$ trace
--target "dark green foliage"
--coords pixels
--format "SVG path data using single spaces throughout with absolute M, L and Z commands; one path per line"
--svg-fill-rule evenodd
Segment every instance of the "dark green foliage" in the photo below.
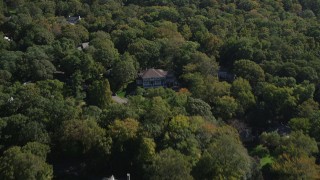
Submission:
M 316 141 L 312 138 L 300 131 L 296 131 L 289 134 L 287 136 L 281 137 L 275 132 L 267 134 L 265 133 L 262 135 L 263 143 L 268 149 L 274 152 L 275 161 L 271 165 L 271 170 L 270 175 L 278 179 L 317 179 L 319 175 L 318 171 L 319 167 L 315 162 L 315 160 L 311 154 L 318 153 L 318 149 Z
M 88 152 L 101 152 L 101 156 L 105 156 L 105 155 L 109 154 L 110 150 L 111 139 L 107 137 L 104 129 L 98 126 L 98 124 L 93 120 L 71 120 L 64 122 L 60 131 L 59 138 L 63 148 L 62 151 L 66 151 L 67 154 L 71 156 L 75 156 L 87 153 Z
M 111 97 L 112 93 L 110 89 L 110 85 L 108 80 L 106 79 L 104 80 L 98 80 L 93 82 L 91 86 L 89 86 L 88 95 L 88 101 L 91 105 L 95 105 L 101 108 L 102 109 L 106 108 L 112 101 Z
M 247 80 L 252 84 L 256 84 L 257 82 L 261 82 L 265 80 L 265 75 L 263 70 L 259 65 L 252 61 L 248 60 L 239 60 L 234 63 L 234 71 L 236 75 L 243 78 Z
M 217 137 L 204 153 L 197 164 L 194 170 L 194 174 L 197 179 L 216 179 L 220 178 L 227 179 L 235 179 L 248 178 L 251 176 L 251 172 L 252 161 L 246 150 L 241 143 L 236 141 L 234 138 L 227 135 L 222 135 Z
M 191 165 L 182 154 L 177 151 L 175 151 L 172 149 L 166 149 L 157 154 L 156 156 L 152 163 L 147 169 L 147 173 L 148 179 L 163 180 L 178 180 L 187 179 L 185 180 L 193 179 L 191 175 L 190 174 L 191 169 Z
M 201 152 L 199 148 L 199 143 L 196 139 L 195 133 L 202 124 L 204 124 L 204 120 L 201 118 L 197 117 L 189 118 L 186 116 L 178 115 L 180 116 L 173 117 L 168 124 L 167 130 L 165 134 L 164 142 L 163 142 L 165 147 L 171 147 L 178 150 L 188 156 L 191 162 L 193 163 L 197 161 L 198 159 L 198 154 Z
M 160 65 L 157 61 L 159 61 L 160 55 L 160 51 L 161 47 L 160 43 L 146 40 L 147 39 L 142 39 L 132 44 L 128 47 L 130 53 L 136 56 L 137 59 L 142 68 L 156 67 Z
M 254 107 L 254 106 L 256 102 L 255 97 L 252 91 L 252 89 L 248 81 L 244 79 L 240 78 L 237 78 L 232 84 L 232 86 L 230 90 L 231 91 L 231 95 L 236 98 L 236 100 L 238 103 L 238 110 L 240 114 L 242 114 L 246 112 L 248 110 Z
M 93 47 L 93 50 L 89 49 L 89 53 L 91 50 L 94 58 L 94 59 L 101 63 L 105 68 L 110 68 L 116 61 L 119 57 L 118 51 L 119 50 L 115 49 L 113 42 L 110 39 L 110 37 L 104 37 L 106 36 L 100 35 L 101 36 L 100 38 L 98 32 L 96 36 L 93 40 L 91 40 L 89 45 Z
M 136 62 L 133 59 L 129 54 L 124 54 L 120 61 L 116 62 L 114 65 L 111 73 L 113 86 L 115 90 L 117 90 L 126 87 L 127 84 L 133 81 L 134 81 L 137 76 Z
M 309 119 L 305 118 L 294 118 L 290 120 L 289 123 L 290 128 L 295 131 L 303 131 L 304 133 L 308 133 L 310 128 L 310 124 Z
M 216 99 L 215 105 L 213 110 L 215 115 L 224 119 L 225 120 L 232 119 L 230 118 L 234 117 L 238 108 L 238 105 L 236 101 L 233 97 L 227 96 L 223 96 Z
M 89 33 L 86 28 L 80 25 L 66 25 L 68 26 L 63 26 L 61 31 L 62 35 L 62 37 L 73 40 L 75 45 L 77 45 L 84 42 L 87 42 L 89 38 Z
M 320 32 L 319 28 L 320 0 L 105 0 L 9 0 L 0 2 L 0 179 L 100 179 L 114 175 L 116 179 L 123 179 L 128 172 L 135 179 L 319 179 L 319 153 L 317 147 L 320 141 L 319 81 L 320 63 Z M 177 82 L 172 89 L 166 87 L 145 89 L 136 86 L 136 77 L 147 68 L 162 69 L 173 73 Z M 249 158 L 246 147 L 254 159 Z M 124 98 L 122 102 L 111 99 Z
M 191 116 L 192 115 L 198 115 L 210 118 L 211 117 L 212 117 L 211 109 L 210 105 L 209 105 L 200 99 L 196 99 L 189 97 L 187 103 L 187 112 L 189 112 Z
M 236 61 L 242 59 L 252 59 L 253 53 L 254 43 L 256 43 L 252 40 L 247 38 L 241 38 L 243 39 L 235 40 L 236 39 L 231 39 L 228 41 L 226 43 L 222 48 L 221 52 L 220 53 L 220 60 L 222 65 L 229 67 Z
M 143 122 L 144 129 L 151 134 L 151 135 L 156 137 L 163 133 L 165 122 L 167 120 L 171 117 L 171 112 L 169 104 L 163 99 L 160 97 L 155 97 L 153 98 L 152 98 L 150 106 L 147 110 L 147 112 L 145 115 Z
M 5 151 L 3 155 L 0 159 L 0 175 L 1 179 L 25 179 L 23 178 L 32 179 L 52 179 L 53 175 L 53 171 L 52 167 L 45 162 L 47 153 L 49 152 L 49 147 L 38 143 L 29 143 L 25 146 L 21 147 L 15 146 Z

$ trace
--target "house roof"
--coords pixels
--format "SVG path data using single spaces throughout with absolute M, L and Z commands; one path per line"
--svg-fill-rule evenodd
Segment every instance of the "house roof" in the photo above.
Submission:
M 89 46 L 89 42 L 84 42 L 86 43 L 82 43 L 76 48 L 79 50 L 83 50 L 88 48 Z
M 76 24 L 80 19 L 81 21 L 81 17 L 79 16 L 69 16 L 67 20 L 70 24 Z
M 139 76 L 142 78 L 159 78 L 166 77 L 168 75 L 168 71 L 165 71 L 161 69 L 157 69 L 151 68 L 152 69 L 148 69 L 140 73 Z
M 4 36 L 4 39 L 8 41 L 12 41 L 11 40 L 8 36 Z
M 81 45 L 83 49 L 85 49 L 89 47 L 89 42 L 84 42 L 86 43 L 82 43 Z

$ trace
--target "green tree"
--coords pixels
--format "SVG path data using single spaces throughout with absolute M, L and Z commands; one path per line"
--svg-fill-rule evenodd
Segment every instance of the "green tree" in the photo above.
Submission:
M 319 104 L 315 101 L 312 99 L 308 99 L 298 106 L 298 115 L 301 117 L 310 117 L 314 114 L 319 110 Z
M 239 60 L 234 63 L 234 71 L 236 75 L 243 78 L 248 80 L 251 84 L 255 85 L 257 82 L 261 82 L 265 80 L 265 75 L 263 70 L 259 65 L 252 61 L 248 60 Z
M 271 169 L 275 176 L 275 178 L 282 180 L 288 179 L 292 180 L 297 179 L 318 179 L 320 175 L 319 172 L 320 167 L 319 166 L 315 164 L 315 159 L 311 157 L 304 156 L 300 157 L 291 157 L 285 154 L 283 154 L 277 159 L 275 163 L 272 164 Z
M 132 44 L 135 40 L 143 34 L 143 31 L 137 28 L 126 27 L 121 30 L 120 29 L 112 31 L 111 36 L 116 48 L 118 49 L 120 53 L 124 53 L 127 50 L 128 46 L 128 45 Z M 141 63 L 139 57 L 138 60 L 141 65 L 143 65 L 143 63 Z M 137 51 L 137 53 L 139 52 L 141 51 Z M 141 59 L 142 61 L 144 60 L 142 59 Z M 130 50 L 129 52 L 131 52 Z M 142 45 L 143 47 L 143 44 Z
M 239 9 L 246 10 L 244 11 L 249 11 L 257 7 L 258 5 L 259 4 L 254 1 L 248 0 L 240 0 L 237 4 Z
M 149 163 L 151 163 L 154 159 L 156 155 L 156 150 L 155 152 L 156 144 L 153 139 L 149 138 L 142 138 L 140 143 L 139 146 L 138 155 L 137 157 L 138 161 L 139 161 L 144 164 Z
M 94 47 L 93 51 L 93 55 L 94 59 L 102 63 L 103 66 L 107 69 L 108 69 L 118 60 L 119 56 L 117 49 L 115 49 L 113 42 L 107 37 L 97 37 L 90 41 L 90 46 L 92 46 Z
M 46 145 L 36 142 L 28 142 L 28 143 L 20 149 L 24 152 L 29 152 L 41 158 L 45 161 L 47 157 L 47 155 L 50 151 L 50 147 Z
M 30 72 L 31 79 L 35 80 L 39 80 L 52 79 L 53 77 L 54 72 L 56 72 L 56 68 L 55 67 L 50 61 L 46 60 L 36 60 L 34 59 L 29 62 Z
M 223 134 L 214 139 L 212 143 L 208 148 L 203 154 L 193 171 L 194 177 L 198 179 L 235 179 L 250 178 L 251 172 L 252 161 L 246 150 L 241 143 L 237 141 L 231 136 L 226 134 Z
M 110 88 L 109 82 L 106 78 L 105 80 L 99 80 L 95 81 L 89 86 L 88 95 L 88 102 L 93 105 L 95 105 L 101 108 L 102 109 L 106 108 L 112 101 L 111 96 L 112 94 Z
M 274 149 L 279 146 L 281 142 L 281 138 L 279 134 L 277 132 L 273 131 L 274 132 L 268 132 L 270 133 L 264 132 L 260 135 L 260 140 L 262 144 L 270 149 Z
M 306 156 L 311 156 L 314 154 L 319 152 L 317 145 L 317 143 L 314 138 L 312 138 L 307 135 L 303 134 L 304 133 L 300 131 L 296 131 L 289 134 L 289 138 L 283 137 L 280 142 L 281 142 L 280 146 L 275 150 L 278 151 L 276 152 L 290 155 L 292 157 L 300 157 L 305 155 Z
M 62 151 L 67 153 L 72 156 L 76 156 L 84 154 L 91 152 L 100 152 L 102 156 L 104 156 L 110 153 L 111 143 L 111 139 L 107 135 L 105 129 L 101 128 L 94 120 L 71 120 L 63 122 L 60 131 L 60 136 L 59 140 L 61 144 Z
M 294 95 L 298 101 L 300 103 L 304 103 L 302 102 L 306 101 L 310 99 L 313 99 L 314 91 L 315 93 L 315 88 L 314 84 L 309 83 L 308 81 L 304 81 L 304 82 L 294 87 Z M 314 108 L 317 108 L 316 104 Z
M 131 139 L 136 139 L 139 128 L 139 122 L 134 119 L 131 119 L 129 118 L 122 121 L 123 120 L 115 120 L 112 124 L 108 126 L 110 136 L 119 143 L 121 144 Z
M 61 30 L 62 36 L 63 37 L 73 40 L 76 46 L 80 44 L 80 43 L 87 42 L 89 38 L 89 33 L 87 29 L 81 25 L 65 25 L 67 26 L 63 26 Z
M 5 84 L 9 82 L 12 77 L 12 74 L 9 72 L 5 70 L 0 70 L 0 84 Z
M 196 118 L 191 119 L 185 116 L 179 115 L 174 117 L 173 117 L 168 124 L 167 129 L 164 140 L 165 147 L 170 147 L 180 151 L 181 152 L 190 157 L 191 161 L 193 162 L 197 161 L 200 155 L 199 143 L 196 139 L 194 134 L 197 129 L 196 128 L 192 123 L 192 120 L 196 120 Z
M 311 125 L 309 119 L 305 118 L 294 118 L 290 119 L 289 123 L 288 123 L 290 127 L 293 131 L 302 131 L 307 134 L 308 134 Z
M 252 89 L 248 81 L 244 79 L 240 78 L 238 78 L 234 81 L 233 82 L 231 88 L 231 95 L 236 98 L 236 100 L 238 103 L 238 111 L 241 113 L 245 113 L 248 109 L 252 108 L 255 104 L 256 103 L 254 93 L 253 95 Z
M 100 116 L 100 120 L 99 123 L 102 127 L 107 128 L 107 126 L 111 124 L 114 120 L 118 119 L 122 119 L 131 118 L 138 119 L 139 117 L 139 116 L 133 108 L 124 104 L 113 103 L 109 105 L 108 108 L 104 109 L 103 110 Z
M 38 81 L 36 80 L 41 80 L 52 79 L 53 77 L 54 72 L 56 72 L 56 67 L 52 64 L 52 60 L 45 50 L 40 47 L 36 46 L 32 47 L 28 48 L 26 53 L 24 54 L 24 58 L 19 62 L 18 67 L 19 73 L 22 80 L 26 81 L 33 80 Z
M 319 137 L 320 129 L 320 116 L 319 112 L 320 114 L 319 110 L 318 112 L 313 114 L 310 118 L 310 125 L 311 123 L 310 133 L 311 137 L 314 137 L 318 142 L 320 139 L 320 135 Z
M 54 41 L 54 37 L 53 33 L 48 30 L 44 25 L 38 24 L 33 24 L 27 32 L 23 39 L 23 45 L 26 46 L 31 46 L 35 44 L 38 45 L 46 45 L 50 44 Z
M 160 56 L 161 44 L 156 41 L 151 41 L 144 39 L 139 39 L 138 41 L 130 45 L 129 44 L 128 51 L 131 53 L 129 54 L 135 55 L 135 56 L 137 59 L 142 68 L 159 67 L 160 65 Z
M 148 108 L 143 121 L 142 122 L 142 127 L 148 132 L 155 137 L 159 136 L 162 132 L 163 134 L 163 130 L 165 123 L 165 121 L 169 119 L 171 116 L 171 112 L 169 104 L 164 100 L 160 97 L 154 97 L 151 101 L 150 107 Z
M 120 61 L 116 62 L 113 68 L 112 69 L 112 78 L 113 88 L 116 89 L 120 89 L 124 87 L 129 83 L 134 80 L 137 76 L 137 73 L 136 64 L 132 57 L 128 54 L 127 53 L 123 55 Z
M 20 138 L 22 142 L 28 142 L 32 141 L 47 144 L 49 144 L 50 140 L 49 134 L 48 133 L 45 128 L 43 124 L 37 122 L 31 121 L 27 123 L 22 128 L 20 134 Z
M 256 93 L 261 103 L 265 104 L 264 110 L 266 114 L 264 114 L 265 118 L 270 118 L 278 116 L 278 118 L 286 119 L 290 119 L 294 114 L 296 111 L 297 104 L 297 100 L 293 95 L 293 89 L 289 87 L 278 87 L 272 84 L 268 83 L 260 83 L 256 89 Z M 277 119 L 272 118 L 275 120 Z
M 2 118 L 3 125 L 1 126 L 0 131 L 1 137 L 0 144 L 7 146 L 16 145 L 22 145 L 28 142 L 32 141 L 46 144 L 50 142 L 49 134 L 48 133 L 45 128 L 43 124 L 38 122 L 32 121 L 27 117 L 23 115 L 19 114 L 14 114 L 14 115 L 7 117 Z
M 110 168 L 114 171 L 121 173 L 133 171 L 142 167 L 141 160 L 140 163 L 137 159 L 139 152 L 140 141 L 139 136 L 140 126 L 137 120 L 130 118 L 122 120 L 116 120 L 108 126 L 108 133 L 112 139 L 112 145 L 110 161 Z
M 237 108 L 238 110 L 238 105 L 236 101 L 233 97 L 227 96 L 223 96 L 218 98 L 217 99 L 214 105 L 213 110 L 214 114 L 216 117 L 220 117 L 225 120 L 229 119 L 235 116 L 236 114 Z
M 203 77 L 210 76 L 216 77 L 217 75 L 218 69 L 218 65 L 214 58 L 212 56 L 211 58 L 206 55 L 206 54 L 198 52 L 195 52 L 195 53 L 191 55 L 190 63 L 184 66 L 184 70 L 187 74 L 187 72 L 193 73 L 196 72 L 200 72 Z
M 214 106 L 218 100 L 218 98 L 220 98 L 224 96 L 230 96 L 230 91 L 231 85 L 225 81 L 221 82 L 211 78 L 212 79 L 204 79 L 205 83 L 205 91 L 202 92 L 202 94 L 201 98 L 206 102 L 212 106 Z
M 182 79 L 184 80 L 186 84 L 188 89 L 194 96 L 195 97 L 199 98 L 202 97 L 203 94 L 206 89 L 205 88 L 204 78 L 202 77 L 200 73 L 187 73 L 182 75 Z
M 189 97 L 187 102 L 187 106 L 186 109 L 189 114 L 195 116 L 197 115 L 205 117 L 209 119 L 214 119 L 213 115 L 212 114 L 210 105 L 209 105 L 205 102 L 200 99 L 195 99 L 191 97 Z
M 56 99 L 62 100 L 63 98 L 64 83 L 58 80 L 47 80 L 45 81 L 38 81 L 36 84 L 38 88 L 39 86 L 40 92 L 40 93 L 43 97 L 50 98 L 54 97 Z
M 6 51 L 2 50 L 4 51 L 0 51 L 0 68 L 9 72 L 13 75 L 13 78 L 17 79 L 19 76 L 16 75 L 18 68 L 19 64 L 17 64 L 21 61 L 23 54 L 23 53 L 19 51 Z
M 226 67 L 228 67 L 232 66 L 235 61 L 242 59 L 252 59 L 253 55 L 254 49 L 253 49 L 256 44 L 255 40 L 254 40 L 247 38 L 243 38 L 237 39 L 234 38 L 227 40 L 223 46 L 220 52 L 220 64 Z
M 193 179 L 191 175 L 190 176 L 191 169 L 191 165 L 186 159 L 186 157 L 177 151 L 175 151 L 172 149 L 166 149 L 157 154 L 154 160 L 151 165 L 147 167 L 147 173 L 148 179 L 161 180 L 189 180 Z
M 52 166 L 45 163 L 46 155 L 49 151 L 49 148 L 40 144 L 28 144 L 22 148 L 15 146 L 10 148 L 3 153 L 3 156 L 0 157 L 0 175 L 1 179 L 35 179 L 33 180 L 40 179 L 53 179 L 53 170 Z

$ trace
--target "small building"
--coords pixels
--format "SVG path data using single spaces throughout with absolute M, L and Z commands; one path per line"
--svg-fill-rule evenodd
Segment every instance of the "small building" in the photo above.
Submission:
M 232 82 L 234 79 L 235 81 L 236 75 L 232 73 L 231 73 L 225 69 L 221 68 L 220 68 L 218 72 L 218 78 L 223 81 L 227 81 Z
M 165 87 L 172 87 L 177 86 L 177 82 L 175 77 L 173 73 L 168 71 L 165 71 L 161 69 L 156 69 L 152 68 L 141 72 L 141 73 L 138 74 L 137 85 L 146 88 Z
M 4 40 L 11 41 L 11 40 L 8 36 L 4 36 Z
M 107 179 L 109 180 L 116 180 L 114 176 L 113 175 L 109 178 Z
M 76 48 L 79 50 L 83 50 L 88 48 L 89 46 L 89 42 L 84 42 L 86 43 L 82 43 Z
M 74 25 L 78 23 L 81 19 L 81 17 L 79 16 L 69 16 L 67 20 L 69 24 Z

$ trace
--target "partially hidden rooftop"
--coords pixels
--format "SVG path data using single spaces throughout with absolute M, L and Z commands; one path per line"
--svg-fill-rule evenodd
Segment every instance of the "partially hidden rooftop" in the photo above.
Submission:
M 168 71 L 165 71 L 161 69 L 157 69 L 151 68 L 152 69 L 148 69 L 144 71 L 142 71 L 139 75 L 139 77 L 144 78 L 162 78 L 167 76 L 168 75 Z

